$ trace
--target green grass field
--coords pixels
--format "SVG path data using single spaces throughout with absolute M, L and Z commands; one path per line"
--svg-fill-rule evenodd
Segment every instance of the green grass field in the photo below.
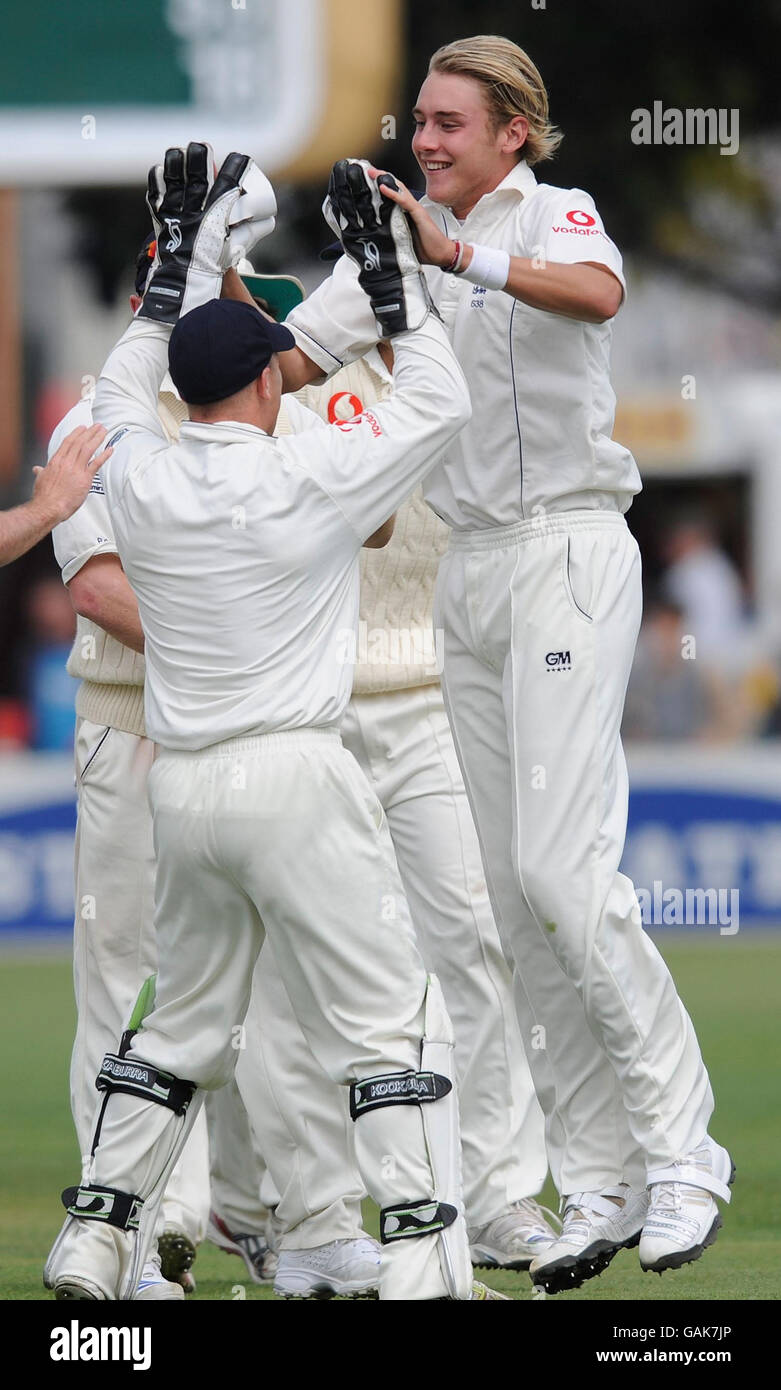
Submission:
M 717 1242 L 698 1263 L 662 1278 L 641 1273 L 635 1252 L 622 1252 L 603 1276 L 559 1300 L 767 1300 L 781 1297 L 781 1205 L 778 1173 L 781 1136 L 779 1093 L 781 937 L 749 935 L 682 942 L 657 935 L 699 1034 L 717 1098 L 713 1134 L 731 1149 L 738 1170 L 732 1205 L 724 1212 L 724 1227 Z M 50 1297 L 41 1286 L 41 1266 L 62 1219 L 59 1191 L 78 1179 L 77 1149 L 70 1121 L 67 1078 L 73 1019 L 70 965 L 65 959 L 0 958 L 1 1069 L 5 1119 L 0 1136 L 0 1299 L 37 1300 Z M 251 1284 L 242 1261 L 205 1244 L 197 1257 L 198 1300 L 273 1299 L 271 1291 Z M 528 1275 L 486 1275 L 486 1282 L 519 1298 L 531 1298 Z M 543 1199 L 555 1206 L 550 1189 Z

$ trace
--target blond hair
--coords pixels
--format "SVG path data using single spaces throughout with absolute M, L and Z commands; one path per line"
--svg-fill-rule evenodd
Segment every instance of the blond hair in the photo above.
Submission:
M 429 72 L 450 73 L 474 79 L 484 87 L 490 118 L 496 130 L 520 114 L 528 121 L 528 135 L 519 155 L 531 166 L 552 157 L 564 136 L 549 120 L 548 96 L 540 73 L 528 55 L 512 41 L 497 35 L 480 35 L 443 45 L 433 55 L 429 64 Z

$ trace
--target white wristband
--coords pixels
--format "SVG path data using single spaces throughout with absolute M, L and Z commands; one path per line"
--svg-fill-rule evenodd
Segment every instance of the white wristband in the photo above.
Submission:
M 472 245 L 472 256 L 468 267 L 458 273 L 474 285 L 481 285 L 488 289 L 503 290 L 509 277 L 510 263 L 509 253 L 486 246 Z

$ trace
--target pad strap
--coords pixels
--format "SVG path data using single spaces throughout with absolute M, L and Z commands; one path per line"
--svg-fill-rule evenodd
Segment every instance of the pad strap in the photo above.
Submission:
M 432 1071 L 413 1071 L 374 1076 L 352 1083 L 350 1090 L 350 1114 L 354 1121 L 373 1110 L 393 1105 L 418 1105 L 436 1101 L 450 1093 L 453 1085 L 448 1078 Z
M 380 1239 L 383 1244 L 389 1244 L 404 1239 L 441 1233 L 455 1221 L 459 1213 L 455 1206 L 427 1198 L 417 1201 L 384 1208 L 380 1213 Z
M 134 1057 L 124 1057 L 110 1053 L 105 1056 L 95 1084 L 98 1090 L 136 1095 L 163 1105 L 180 1115 L 185 1113 L 196 1088 L 196 1083 L 180 1079 Z
M 121 1230 L 137 1230 L 143 1202 L 143 1198 L 116 1189 L 90 1184 L 65 1189 L 61 1195 L 64 1207 L 71 1216 L 81 1219 L 102 1221 Z

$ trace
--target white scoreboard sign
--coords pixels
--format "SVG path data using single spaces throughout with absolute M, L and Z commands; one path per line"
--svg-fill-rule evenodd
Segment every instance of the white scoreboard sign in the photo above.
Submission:
M 322 0 L 133 0 L 24 0 L 5 29 L 0 57 L 0 183 L 8 186 L 139 182 L 167 146 L 204 138 L 221 158 L 233 148 L 249 152 L 270 175 L 299 158 L 321 122 L 325 88 L 325 44 L 322 31 L 327 12 Z

